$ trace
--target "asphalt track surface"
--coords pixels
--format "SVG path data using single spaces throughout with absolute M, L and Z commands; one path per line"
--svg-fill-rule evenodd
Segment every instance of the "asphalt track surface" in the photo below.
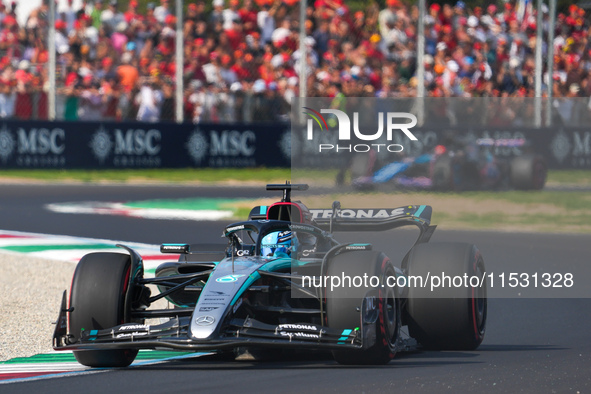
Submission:
M 243 361 L 225 361 L 209 357 L 186 359 L 162 364 L 2 385 L 0 393 L 40 392 L 45 393 L 83 392 L 88 393 L 123 392 L 129 393 L 162 392 L 361 392 L 519 392 L 538 393 L 591 392 L 591 299 L 553 299 L 550 291 L 546 299 L 489 299 L 487 332 L 483 344 L 474 352 L 417 352 L 400 354 L 385 367 L 354 367 L 340 366 L 328 358 L 293 358 L 263 362 Z M 0 227 L 4 229 L 153 243 L 168 242 L 218 242 L 223 223 L 154 220 L 111 216 L 58 214 L 44 210 L 43 205 L 50 202 L 120 201 L 160 198 L 215 197 L 254 197 L 268 195 L 259 189 L 212 188 L 169 186 L 74 186 L 2 185 L 0 196 Z M 591 235 L 520 234 L 437 230 L 431 241 L 466 241 L 477 244 L 484 255 L 488 271 L 514 271 L 524 264 L 529 267 L 539 267 L 540 271 L 556 271 L 573 264 L 589 264 L 591 248 Z M 414 235 L 410 232 L 372 234 L 370 239 L 377 247 L 387 249 L 393 260 L 405 252 Z M 585 282 L 589 277 L 575 279 Z

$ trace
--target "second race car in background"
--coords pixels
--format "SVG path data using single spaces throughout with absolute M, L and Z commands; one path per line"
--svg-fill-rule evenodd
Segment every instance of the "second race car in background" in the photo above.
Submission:
M 542 156 L 526 149 L 522 155 L 511 157 L 494 155 L 492 148 L 501 146 L 527 148 L 524 139 L 500 139 L 484 138 L 469 142 L 449 142 L 443 145 L 437 145 L 431 152 L 416 156 L 403 157 L 393 162 L 385 162 L 379 159 L 375 151 L 355 154 L 350 161 L 351 183 L 355 189 L 371 189 L 381 184 L 390 184 L 400 188 L 422 189 L 443 191 L 496 190 L 516 189 L 521 190 L 541 190 L 545 186 L 547 175 L 547 164 Z M 343 184 L 343 175 L 341 172 L 337 178 L 337 184 Z

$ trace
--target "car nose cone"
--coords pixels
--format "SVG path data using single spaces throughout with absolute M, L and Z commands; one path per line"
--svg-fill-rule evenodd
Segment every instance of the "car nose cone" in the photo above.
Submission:
M 204 326 L 213 324 L 215 322 L 215 318 L 212 316 L 207 315 L 203 316 L 198 316 L 195 320 L 195 322 L 197 325 Z

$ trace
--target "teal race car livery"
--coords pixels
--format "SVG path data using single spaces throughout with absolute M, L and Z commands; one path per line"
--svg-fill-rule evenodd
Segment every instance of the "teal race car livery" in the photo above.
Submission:
M 416 345 L 426 348 L 471 350 L 477 348 L 483 339 L 486 323 L 486 283 L 476 287 L 436 289 L 399 285 L 402 278 L 439 273 L 484 276 L 484 261 L 475 245 L 460 243 L 429 243 L 435 227 L 430 224 L 431 206 L 413 205 L 396 208 L 344 209 L 335 201 L 331 209 L 309 209 L 301 202 L 291 200 L 291 190 L 307 191 L 308 185 L 287 184 L 267 185 L 267 190 L 283 191 L 283 199 L 271 205 L 254 207 L 246 220 L 223 228 L 224 245 L 163 244 L 160 252 L 178 254 L 178 261 L 166 262 L 157 268 L 154 277 L 145 277 L 142 256 L 122 244 L 123 253 L 89 253 L 77 265 L 69 295 L 65 290 L 53 339 L 54 350 L 72 350 L 80 363 L 93 367 L 119 367 L 131 364 L 140 349 L 165 348 L 186 351 L 208 351 L 233 355 L 247 350 L 257 355 L 276 348 L 282 351 L 331 352 L 336 361 L 343 364 L 381 364 L 389 362 L 397 352 Z M 339 232 L 384 231 L 411 225 L 419 228 L 419 235 L 400 265 L 395 265 L 386 254 L 365 243 L 339 243 L 334 234 Z M 375 283 L 359 287 L 337 286 L 327 278 L 364 277 L 375 278 Z M 401 334 L 402 326 L 408 326 L 408 335 Z

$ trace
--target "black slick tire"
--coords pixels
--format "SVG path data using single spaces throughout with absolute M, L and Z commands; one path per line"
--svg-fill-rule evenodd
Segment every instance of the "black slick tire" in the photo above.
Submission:
M 328 263 L 327 275 L 340 277 L 343 275 L 351 277 L 375 276 L 380 278 L 380 283 L 385 286 L 376 288 L 359 288 L 343 286 L 332 289 L 328 289 L 326 297 L 326 311 L 327 323 L 330 328 L 341 330 L 351 330 L 361 326 L 362 314 L 361 308 L 364 298 L 371 297 L 377 304 L 378 317 L 376 323 L 376 340 L 372 346 L 364 350 L 332 350 L 333 358 L 339 363 L 347 365 L 376 365 L 388 363 L 394 356 L 400 333 L 400 314 L 399 301 L 396 295 L 396 289 L 385 285 L 387 276 L 395 277 L 395 272 L 391 262 L 383 253 L 375 251 L 356 251 L 342 254 L 335 257 Z
M 537 155 L 529 154 L 524 154 L 526 155 L 516 157 L 511 161 L 510 168 L 510 178 L 511 184 L 515 189 L 524 190 L 542 190 L 545 184 L 547 177 L 547 165 L 543 158 Z
M 69 331 L 75 341 L 79 340 L 81 330 L 98 330 L 116 326 L 125 323 L 126 314 L 125 307 L 125 298 L 127 290 L 130 272 L 131 262 L 129 255 L 118 253 L 92 253 L 84 256 L 78 264 L 73 277 L 70 298 Z M 86 350 L 74 351 L 75 357 L 81 364 L 92 367 L 124 367 L 130 365 L 138 353 L 138 349 L 115 349 L 111 350 Z
M 475 350 L 484 338 L 486 323 L 487 307 L 486 284 L 484 261 L 476 246 L 463 243 L 429 243 L 416 245 L 411 251 L 408 257 L 408 278 L 419 277 L 424 279 L 438 277 L 476 277 L 483 281 L 481 286 L 456 286 L 452 283 L 459 284 L 459 280 L 432 289 L 428 282 L 426 286 L 409 284 L 407 306 L 407 310 L 409 332 L 425 349 L 444 350 Z M 477 284 L 475 278 L 472 284 Z

